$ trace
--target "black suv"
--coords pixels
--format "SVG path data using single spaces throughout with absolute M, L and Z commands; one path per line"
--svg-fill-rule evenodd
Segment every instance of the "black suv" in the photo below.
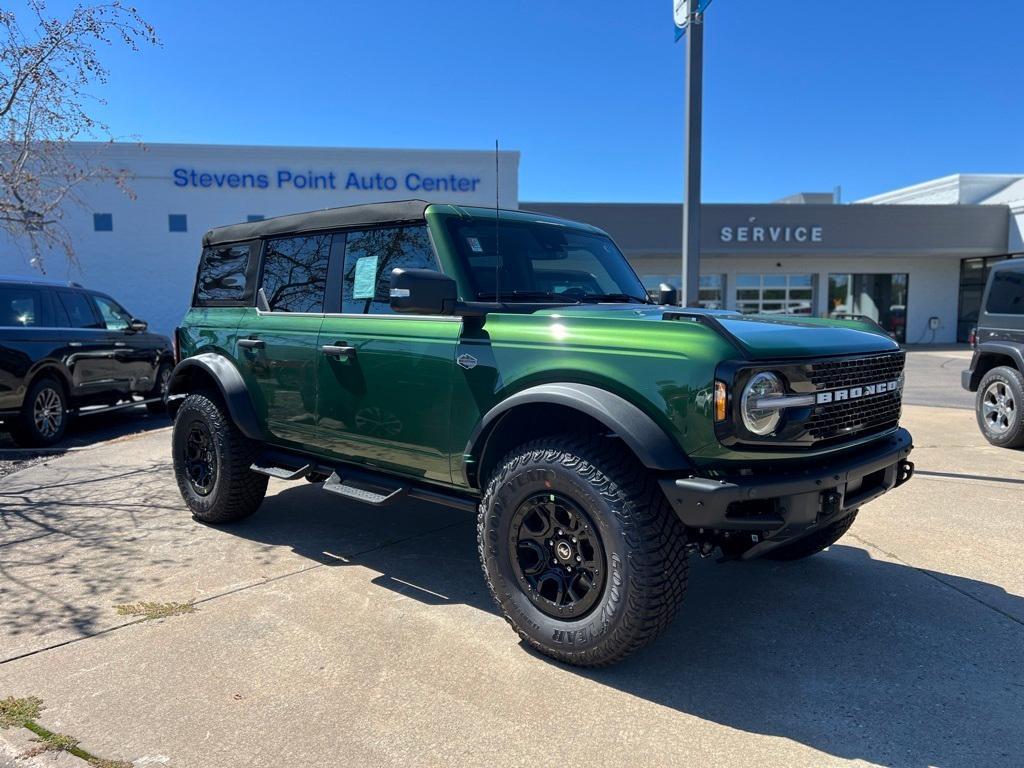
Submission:
M 1001 262 L 992 267 L 982 300 L 977 327 L 972 333 L 974 352 L 969 369 L 962 372 L 962 384 L 965 389 L 976 393 L 976 413 L 979 426 L 986 439 L 995 446 L 1014 448 L 1024 446 L 1024 374 L 1024 257 Z
M 152 412 L 161 410 L 174 359 L 169 338 L 148 332 L 146 323 L 133 317 L 108 295 L 82 288 L 79 284 L 0 277 L 0 417 L 18 444 L 26 446 L 54 445 L 63 435 L 70 412 L 86 413 L 145 402 Z

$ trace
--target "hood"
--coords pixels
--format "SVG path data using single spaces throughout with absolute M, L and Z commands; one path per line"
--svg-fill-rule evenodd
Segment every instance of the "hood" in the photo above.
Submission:
M 807 317 L 756 315 L 743 315 L 736 312 L 635 304 L 583 304 L 538 310 L 535 314 L 553 316 L 607 318 L 619 320 L 632 319 L 641 322 L 698 322 L 712 328 L 732 342 L 750 359 L 797 358 L 877 353 L 899 350 L 899 345 L 870 320 L 836 320 Z

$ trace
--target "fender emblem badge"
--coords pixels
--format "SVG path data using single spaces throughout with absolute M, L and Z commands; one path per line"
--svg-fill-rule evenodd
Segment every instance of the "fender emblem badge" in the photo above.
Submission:
M 463 354 L 457 358 L 457 364 L 464 369 L 469 370 L 475 368 L 478 363 L 477 359 L 471 355 L 467 354 Z

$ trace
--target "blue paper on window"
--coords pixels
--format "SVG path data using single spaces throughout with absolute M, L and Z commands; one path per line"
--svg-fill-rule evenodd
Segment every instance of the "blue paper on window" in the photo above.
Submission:
M 378 255 L 358 258 L 355 265 L 354 283 L 352 295 L 352 299 L 372 299 L 375 295 Z

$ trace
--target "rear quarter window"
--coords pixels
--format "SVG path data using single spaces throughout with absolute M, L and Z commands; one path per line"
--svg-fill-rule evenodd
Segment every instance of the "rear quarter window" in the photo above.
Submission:
M 205 247 L 200 260 L 193 303 L 194 306 L 243 306 L 251 303 L 253 295 L 250 278 L 253 251 L 257 250 L 250 243 Z
M 993 314 L 1016 315 L 1024 315 L 1024 270 L 1006 269 L 993 271 L 985 309 L 987 313 Z
M 44 324 L 42 313 L 42 300 L 40 292 L 34 288 L 10 285 L 0 286 L 0 327 L 37 327 Z

